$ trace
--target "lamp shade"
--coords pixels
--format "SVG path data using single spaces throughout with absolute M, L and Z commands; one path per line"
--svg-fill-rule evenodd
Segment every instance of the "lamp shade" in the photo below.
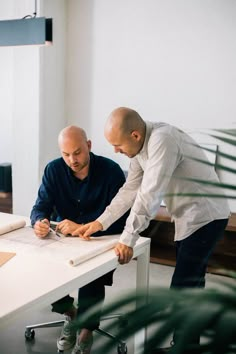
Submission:
M 48 19 L 44 17 L 33 17 L 35 18 L 24 19 L 8 20 L 0 21 L 0 46 L 8 46 L 31 45 L 44 45 L 48 43 L 52 42 L 52 18 Z

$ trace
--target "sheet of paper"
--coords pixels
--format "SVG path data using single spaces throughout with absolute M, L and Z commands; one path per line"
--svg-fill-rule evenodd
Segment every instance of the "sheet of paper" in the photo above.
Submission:
M 1 252 L 0 250 L 0 266 L 1 266 L 9 260 L 16 255 L 16 253 L 10 252 Z
M 64 262 L 72 266 L 75 266 L 83 262 L 112 248 L 118 243 L 119 235 L 96 237 L 91 237 L 91 241 L 86 241 L 78 237 L 58 237 L 51 232 L 47 237 L 42 239 L 37 237 L 31 227 L 25 227 L 22 229 L 16 230 L 10 233 L 0 236 L 0 249 L 9 252 L 15 252 L 18 254 L 23 254 L 25 253 L 33 255 L 34 253 L 42 257 L 46 257 L 55 262 Z

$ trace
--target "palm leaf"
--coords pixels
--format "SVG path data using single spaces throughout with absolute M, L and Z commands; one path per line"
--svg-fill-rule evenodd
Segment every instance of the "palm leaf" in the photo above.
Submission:
M 214 167 L 217 170 L 221 170 L 236 174 L 236 169 L 228 167 L 224 165 L 217 163 L 213 163 L 208 160 L 204 160 L 196 158 L 186 155 L 185 156 L 185 157 L 200 163 L 210 166 Z M 232 160 L 236 161 L 236 158 L 234 157 L 230 159 Z M 227 155 L 231 157 L 233 156 L 229 155 Z
M 236 138 L 236 129 L 214 129 L 214 131 L 218 131 L 217 132 L 232 136 L 235 136 Z
M 234 161 L 236 161 L 236 156 L 233 156 L 235 155 L 225 153 L 219 150 L 211 149 L 211 148 L 194 143 L 188 143 L 189 145 L 194 146 L 205 151 L 207 151 L 215 155 L 217 157 L 215 158 L 222 157 L 227 160 Z M 204 160 L 200 160 L 200 162 L 204 163 L 206 161 Z M 191 158 L 193 157 L 189 156 L 187 157 Z M 222 165 L 222 167 L 226 167 L 224 166 Z M 210 164 L 213 165 L 211 162 Z M 214 165 L 215 167 L 216 165 L 216 164 Z
M 216 135 L 210 134 L 211 137 L 215 139 L 230 145 L 235 146 L 236 146 L 236 140 L 228 138 L 222 136 L 218 136 Z
M 230 349 L 231 345 L 236 344 L 235 342 L 236 334 L 236 322 L 235 320 L 236 316 L 236 312 L 235 308 L 231 308 L 229 306 L 224 312 L 223 311 L 215 329 L 215 334 L 212 351 L 213 354 L 221 354 L 228 353 L 229 349 Z
M 128 322 L 127 325 L 117 329 L 117 324 L 114 320 L 109 326 L 109 330 L 117 332 L 117 336 L 121 341 L 125 338 L 132 338 L 139 330 L 148 326 L 155 325 L 155 329 L 149 335 L 148 342 L 145 350 L 145 354 L 150 354 L 154 348 L 160 346 L 164 340 L 170 336 L 175 328 L 180 328 L 180 335 L 176 344 L 171 350 L 169 354 L 181 354 L 189 345 L 189 340 L 197 334 L 208 336 L 208 343 L 195 347 L 195 353 L 223 354 L 227 352 L 228 345 L 236 344 L 236 311 L 236 282 L 232 284 L 225 280 L 220 282 L 221 289 L 185 289 L 181 290 L 162 288 L 150 288 L 149 299 L 147 304 L 143 300 L 145 295 L 143 292 L 130 291 L 110 304 L 104 307 L 103 314 L 108 316 L 112 313 L 122 312 L 122 308 L 128 306 L 133 308 L 137 299 L 139 304 L 143 301 L 143 304 L 136 309 L 130 310 L 125 316 Z M 112 348 L 113 342 L 105 342 L 102 346 L 101 353 L 105 353 Z M 83 326 L 84 316 L 72 324 L 77 328 Z M 86 315 L 86 320 L 93 317 L 97 311 L 95 307 L 91 313 Z M 216 346 L 216 340 L 221 343 L 221 351 L 217 352 L 219 345 Z M 226 336 L 227 326 L 230 322 L 231 329 Z

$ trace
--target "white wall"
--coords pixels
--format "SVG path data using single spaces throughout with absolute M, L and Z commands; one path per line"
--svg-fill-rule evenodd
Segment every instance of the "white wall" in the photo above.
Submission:
M 93 97 L 93 87 L 94 83 L 93 78 L 94 49 L 93 34 L 93 21 L 94 5 L 95 1 L 73 0 L 69 0 L 67 3 L 68 18 L 67 53 L 66 78 L 66 111 L 68 122 L 79 125 L 85 129 L 89 135 L 92 129 L 91 122 L 92 115 L 91 114 L 93 105 L 92 101 Z
M 59 152 L 57 141 L 58 134 L 61 129 L 65 127 L 67 120 L 67 116 L 65 110 L 65 93 L 66 89 L 65 85 L 66 67 L 65 61 L 66 63 L 67 52 L 66 47 L 67 19 L 66 0 L 41 0 L 40 15 L 49 18 L 53 18 L 53 46 L 40 48 L 40 116 L 39 120 L 40 128 L 39 132 L 40 142 L 40 154 L 39 158 L 40 164 L 40 169 L 39 174 L 41 179 L 41 177 L 45 166 L 48 161 L 58 156 Z
M 35 199 L 43 169 L 48 160 L 58 155 L 57 142 L 57 135 L 60 129 L 68 123 L 81 125 L 85 128 L 93 142 L 93 149 L 97 153 L 106 155 L 118 161 L 124 169 L 128 167 L 128 159 L 122 156 L 115 155 L 103 136 L 103 128 L 107 115 L 117 106 L 129 106 L 139 111 L 145 120 L 164 121 L 178 126 L 193 133 L 208 128 L 222 127 L 227 128 L 235 127 L 236 107 L 235 103 L 236 83 L 236 0 L 62 0 L 40 0 L 38 4 L 39 15 L 53 18 L 54 45 L 50 48 L 0 48 L 1 101 L 0 160 L 13 162 L 13 183 L 14 213 L 28 215 Z M 10 0 L 0 3 L 1 19 L 20 18 L 34 11 L 34 3 L 30 0 Z M 228 182 L 235 182 L 231 174 L 221 173 L 221 180 Z M 234 153 L 233 149 L 220 143 L 220 149 Z M 231 201 L 231 210 L 236 211 L 236 205 Z M 198 138 L 204 142 L 209 139 L 201 136 Z
M 38 4 L 38 16 L 53 17 L 53 28 L 54 42 L 52 47 L 42 47 L 32 46 L 28 47 L 0 48 L 5 56 L 4 62 L 0 61 L 1 70 L 4 70 L 4 63 L 12 76 L 12 85 L 9 85 L 9 100 L 4 103 L 5 110 L 12 119 L 11 124 L 1 120 L 1 131 L 7 136 L 7 145 L 0 141 L 0 151 L 6 149 L 8 143 L 11 147 L 9 158 L 12 163 L 13 181 L 13 213 L 28 216 L 34 203 L 45 163 L 58 156 L 57 139 L 58 132 L 65 126 L 64 92 L 65 88 L 65 41 L 66 13 L 64 0 L 40 0 Z M 20 1 L 12 0 L 7 3 L 11 11 L 6 11 L 3 19 L 21 18 L 34 12 L 34 3 L 30 0 Z
M 145 120 L 164 121 L 178 126 L 191 133 L 208 128 L 235 128 L 236 116 L 236 71 L 235 67 L 236 57 L 236 1 L 229 0 L 118 0 L 81 1 L 71 0 L 67 3 L 69 7 L 69 19 L 73 22 L 68 34 L 74 45 L 69 46 L 69 58 L 76 54 L 76 60 L 70 62 L 70 72 L 74 74 L 68 77 L 70 90 L 76 94 L 67 96 L 67 107 L 83 105 L 84 96 L 88 105 L 87 117 L 80 117 L 85 126 L 89 120 L 89 131 L 93 142 L 94 152 L 107 155 L 117 160 L 124 168 L 128 168 L 128 160 L 123 156 L 115 155 L 103 136 L 103 126 L 108 115 L 116 106 L 128 106 L 137 110 Z M 220 173 L 221 179 L 226 182 L 234 181 L 235 177 L 225 173 Z M 84 41 L 90 47 L 87 58 L 88 62 L 78 60 L 84 57 Z M 83 18 L 83 33 L 78 19 L 82 12 L 90 13 Z M 197 137 L 203 142 L 212 141 L 206 135 Z M 68 119 L 73 123 L 78 123 L 78 117 L 73 117 L 73 112 Z M 221 144 L 220 148 L 227 151 L 228 147 Z M 232 208 L 236 211 L 236 205 L 231 201 Z M 78 47 L 74 46 L 79 37 Z M 86 92 L 86 87 L 90 87 L 90 92 Z M 82 90 L 85 86 L 85 96 Z
M 0 76 L 1 80 L 0 89 L 0 128 L 0 163 L 7 162 L 11 162 L 13 157 L 12 138 L 12 114 L 13 94 L 12 96 L 13 88 L 13 49 L 0 47 Z M 0 15 L 2 19 L 8 18 L 13 11 L 13 4 L 10 2 L 6 2 L 0 1 Z

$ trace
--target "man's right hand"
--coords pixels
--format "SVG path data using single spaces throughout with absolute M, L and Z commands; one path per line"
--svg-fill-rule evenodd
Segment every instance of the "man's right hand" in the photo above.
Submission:
M 48 219 L 44 219 L 42 220 L 38 220 L 34 225 L 34 231 L 37 237 L 43 238 L 47 236 L 49 232 L 50 223 Z
M 91 235 L 98 231 L 104 230 L 103 229 L 103 227 L 101 223 L 97 221 L 93 221 L 95 222 L 92 222 L 82 225 L 75 230 L 74 231 L 72 234 L 74 236 L 78 236 L 86 240 L 89 240 Z

